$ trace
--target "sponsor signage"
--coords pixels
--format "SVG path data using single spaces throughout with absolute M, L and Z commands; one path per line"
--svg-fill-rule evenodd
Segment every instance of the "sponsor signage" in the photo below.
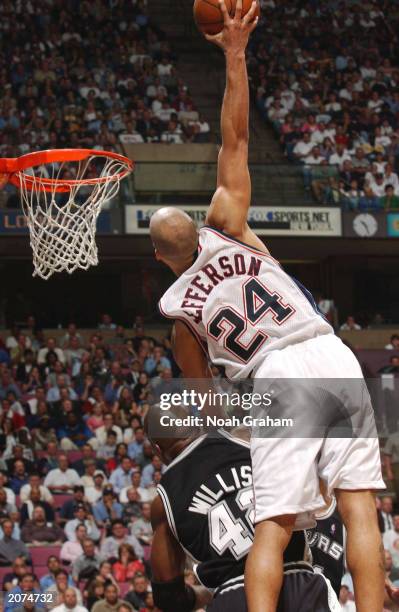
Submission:
M 388 213 L 387 216 L 387 233 L 388 237 L 392 237 L 396 238 L 399 237 L 399 213 Z
M 17 209 L 15 210 L 0 210 L 0 234 L 5 235 L 28 234 L 28 229 L 26 219 L 22 211 Z M 105 234 L 112 233 L 111 216 L 109 211 L 102 211 L 98 219 L 97 226 L 97 234 Z
M 322 236 L 326 237 L 342 236 L 341 212 L 340 208 L 318 207 L 255 207 L 250 207 L 248 219 L 249 225 L 259 235 L 297 236 L 318 237 Z M 150 218 L 160 206 L 142 205 L 126 206 L 125 226 L 127 234 L 148 234 Z M 204 225 L 208 206 L 199 206 L 190 205 L 182 207 L 195 221 L 200 228 Z

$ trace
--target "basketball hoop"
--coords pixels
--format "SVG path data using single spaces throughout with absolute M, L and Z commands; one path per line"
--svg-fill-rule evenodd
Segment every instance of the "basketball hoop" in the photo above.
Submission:
M 98 264 L 98 252 L 95 239 L 96 233 L 96 222 L 104 202 L 111 200 L 117 195 L 121 181 L 133 171 L 134 163 L 126 157 L 113 152 L 84 149 L 59 149 L 30 153 L 17 158 L 0 158 L 0 175 L 7 174 L 7 181 L 20 189 L 23 210 L 30 233 L 30 242 L 33 253 L 34 274 L 46 280 L 54 273 L 65 271 L 70 274 L 79 268 L 85 270 Z

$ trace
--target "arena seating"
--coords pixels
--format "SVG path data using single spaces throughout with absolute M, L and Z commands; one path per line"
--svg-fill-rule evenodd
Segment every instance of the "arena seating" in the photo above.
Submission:
M 303 165 L 305 187 L 310 190 L 319 201 L 334 205 L 341 204 L 346 210 L 397 210 L 399 206 L 399 183 L 397 173 L 399 167 L 398 98 L 399 74 L 397 49 L 390 42 L 399 22 L 395 3 L 370 2 L 366 4 L 345 2 L 305 3 L 288 0 L 263 0 L 262 5 L 262 22 L 252 40 L 249 61 L 253 96 L 264 119 L 272 125 L 289 160 Z
M 123 144 L 150 142 L 178 143 L 185 142 L 207 142 L 209 127 L 198 121 L 198 114 L 186 86 L 176 73 L 174 52 L 162 31 L 151 21 L 145 1 L 120 0 L 114 4 L 101 0 L 93 4 L 74 1 L 68 4 L 68 10 L 60 3 L 41 2 L 39 13 L 32 3 L 2 3 L 0 8 L 1 30 L 0 40 L 1 58 L 0 62 L 2 92 L 0 96 L 0 154 L 5 157 L 13 157 L 33 150 L 62 147 L 114 149 Z

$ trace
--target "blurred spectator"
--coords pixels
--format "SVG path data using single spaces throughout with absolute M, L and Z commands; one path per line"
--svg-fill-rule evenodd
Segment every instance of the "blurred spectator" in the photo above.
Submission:
M 384 532 L 394 529 L 393 516 L 392 517 L 393 506 L 393 502 L 391 496 L 383 496 L 381 499 L 381 515 L 383 519 L 384 525 Z
M 16 460 L 14 463 L 13 473 L 10 479 L 10 486 L 13 492 L 17 495 L 19 495 L 21 489 L 24 485 L 28 484 L 28 474 L 25 466 L 25 462 L 22 460 Z
M 81 543 L 83 553 L 78 558 L 73 561 L 72 568 L 72 574 L 76 584 L 83 579 L 91 579 L 97 572 L 103 559 L 97 552 L 94 541 L 91 538 L 87 537 Z
M 32 520 L 34 511 L 36 507 L 40 507 L 44 510 L 46 522 L 51 523 L 55 521 L 55 516 L 54 511 L 51 505 L 47 502 L 42 500 L 41 492 L 39 488 L 31 488 L 29 497 L 22 505 L 20 511 L 20 523 L 21 527 L 28 521 Z
M 104 425 L 96 429 L 96 438 L 99 446 L 106 444 L 107 434 L 111 430 L 116 433 L 117 439 L 117 444 L 122 443 L 123 437 L 121 428 L 117 426 L 114 422 L 114 418 L 112 414 L 108 413 L 104 415 Z
M 25 575 L 29 570 L 26 559 L 26 557 L 17 557 L 12 564 L 12 572 L 6 573 L 4 577 L 2 586 L 3 590 L 8 591 L 17 585 L 23 575 Z
M 32 489 L 39 489 L 40 495 L 40 500 L 46 502 L 51 505 L 54 503 L 53 497 L 47 487 L 41 484 L 40 474 L 33 472 L 29 475 L 28 484 L 21 487 L 20 494 L 20 499 L 22 503 L 27 502 L 30 496 Z
M 112 567 L 112 571 L 115 578 L 118 582 L 126 582 L 133 578 L 137 572 L 144 574 L 145 570 L 144 564 L 139 560 L 137 558 L 133 548 L 128 544 L 121 544 L 118 553 L 118 561 L 115 562 Z
M 79 484 L 79 476 L 75 470 L 69 468 L 69 463 L 66 455 L 59 455 L 58 462 L 59 467 L 49 471 L 44 480 L 44 484 L 52 493 L 72 493 L 75 485 Z
M 56 612 L 88 612 L 84 606 L 78 604 L 76 592 L 75 588 L 67 588 L 64 595 L 64 599 L 63 603 L 52 609 Z
M 60 511 L 60 522 L 64 523 L 75 518 L 76 509 L 83 504 L 84 500 L 84 486 L 78 484 L 73 487 L 73 496 L 65 501 Z
M 47 523 L 44 509 L 40 506 L 36 506 L 33 511 L 32 519 L 26 521 L 21 531 L 21 539 L 25 542 L 30 544 L 39 545 L 51 543 L 54 544 L 60 544 L 64 541 L 65 537 L 62 529 L 54 523 Z
M 51 604 L 49 604 L 50 610 L 64 603 L 65 595 L 67 588 L 73 588 L 76 594 L 78 604 L 82 602 L 82 599 L 80 591 L 74 587 L 71 587 L 69 582 L 70 578 L 68 574 L 64 569 L 60 569 L 55 575 L 55 583 L 51 585 L 47 588 L 46 593 L 51 596 Z
M 399 541 L 399 515 L 393 515 L 393 528 L 385 531 L 383 535 L 383 540 L 384 548 L 389 551 L 392 557 L 393 566 L 397 569 L 399 569 L 399 551 L 398 547 Z
M 56 346 L 56 340 L 53 338 L 48 338 L 46 343 L 46 347 L 40 349 L 37 356 L 37 361 L 39 365 L 44 365 L 49 352 L 51 353 L 55 353 L 57 359 L 61 364 L 65 364 L 65 357 L 64 353 L 62 349 Z
M 61 568 L 60 560 L 54 555 L 50 555 L 47 560 L 47 566 L 49 573 L 43 576 L 40 580 L 40 587 L 43 592 L 47 591 L 50 587 L 56 584 L 56 577 Z M 71 586 L 72 584 L 72 579 L 73 578 L 69 577 L 68 581 Z
M 154 476 L 155 471 L 164 471 L 165 467 L 162 463 L 161 459 L 158 455 L 154 455 L 152 459 L 151 463 L 145 466 L 142 471 L 141 486 L 145 488 L 151 486 L 153 482 Z
M 150 517 L 151 515 L 151 503 L 142 503 L 141 508 L 141 517 L 134 521 L 131 528 L 131 532 L 138 540 L 143 546 L 150 546 L 152 542 L 152 538 L 153 534 Z
M 394 187 L 390 184 L 385 186 L 384 190 L 385 194 L 381 199 L 381 206 L 384 210 L 389 211 L 399 211 L 399 195 L 395 194 Z
M 85 504 L 81 503 L 76 505 L 74 514 L 75 518 L 68 521 L 64 527 L 65 535 L 69 541 L 76 541 L 76 528 L 80 525 L 86 526 L 87 536 L 97 542 L 100 538 L 100 532 L 97 527 L 93 518 L 88 512 Z
M 10 518 L 10 516 L 17 513 L 17 509 L 15 505 L 14 504 L 10 504 L 7 499 L 7 494 L 5 490 L 6 489 L 0 488 L 0 519 L 6 518 Z
M 28 572 L 23 575 L 19 581 L 17 586 L 13 587 L 9 592 L 13 595 L 20 594 L 26 594 L 39 595 L 41 591 L 34 586 L 36 581 L 35 577 L 32 573 Z M 4 608 L 4 612 L 9 612 L 10 610 L 14 610 L 20 606 L 20 602 L 16 601 L 17 598 L 8 596 Z M 35 604 L 37 608 L 44 609 L 45 607 L 45 603 L 40 601 L 39 597 L 38 600 Z
M 341 585 L 341 587 L 339 597 L 339 602 L 341 606 L 341 609 L 346 612 L 356 612 L 356 608 L 355 604 L 353 600 L 350 600 L 350 592 L 347 586 L 345 585 Z
M 399 350 L 399 335 L 397 334 L 393 334 L 390 339 L 390 341 L 385 347 L 386 350 Z
M 117 612 L 120 605 L 124 603 L 118 596 L 118 590 L 116 585 L 112 584 L 105 585 L 104 594 L 104 598 L 96 602 L 92 608 L 92 612 Z M 130 606 L 131 612 L 133 612 L 133 608 Z
M 130 604 L 136 609 L 140 609 L 145 606 L 145 600 L 147 595 L 149 591 L 149 582 L 145 575 L 141 574 L 137 574 L 131 581 L 132 587 L 125 596 L 125 600 Z
M 93 486 L 89 486 L 85 487 L 85 496 L 88 502 L 94 506 L 103 496 L 104 487 L 107 485 L 105 477 L 103 471 L 95 470 L 93 476 Z
M 117 502 L 115 493 L 112 488 L 107 488 L 103 490 L 102 498 L 97 501 L 93 508 L 93 514 L 95 519 L 99 525 L 108 525 L 117 519 L 122 518 L 122 506 Z
M 349 317 L 348 315 L 346 322 L 340 326 L 340 330 L 343 331 L 350 331 L 357 330 L 355 331 L 361 330 L 361 326 L 360 325 L 356 323 L 355 319 L 351 314 Z
M 397 581 L 399 580 L 399 568 L 393 566 L 393 561 L 392 556 L 389 550 L 384 550 L 385 568 L 386 573 L 386 577 L 392 582 Z
M 79 523 L 75 528 L 75 535 L 73 540 L 68 540 L 63 543 L 60 553 L 60 557 L 63 562 L 74 563 L 78 558 L 82 556 L 83 550 L 82 543 L 88 536 L 86 527 L 83 523 Z
M 133 468 L 131 459 L 128 457 L 124 457 L 121 462 L 121 465 L 113 471 L 110 477 L 109 481 L 112 486 L 116 494 L 119 494 L 121 490 L 125 487 L 130 485 L 131 479 L 131 475 Z
M 133 535 L 127 535 L 125 526 L 121 520 L 116 519 L 112 522 L 111 529 L 111 535 L 103 540 L 100 551 L 103 556 L 108 559 L 111 558 L 117 558 L 118 554 L 119 546 L 124 543 L 130 544 L 133 548 L 138 558 L 142 559 L 144 555 L 143 547 Z
M 11 520 L 7 519 L 2 523 L 3 537 L 0 541 L 0 565 L 4 566 L 8 566 L 17 561 L 18 560 L 29 559 L 30 555 L 26 546 L 23 542 L 14 538 L 13 535 L 14 524 Z

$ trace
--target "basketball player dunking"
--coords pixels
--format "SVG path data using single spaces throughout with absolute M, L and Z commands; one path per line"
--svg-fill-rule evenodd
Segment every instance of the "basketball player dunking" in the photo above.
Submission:
M 251 196 L 251 185 L 248 166 L 248 136 L 249 96 L 245 52 L 249 36 L 254 28 L 255 3 L 245 17 L 241 16 L 242 2 L 238 0 L 234 17 L 230 17 L 223 1 L 224 27 L 221 33 L 208 39 L 222 48 L 226 59 L 227 82 L 222 111 L 222 146 L 219 156 L 217 186 L 206 220 L 207 225 L 198 232 L 190 217 L 180 210 L 171 208 L 161 209 L 152 217 L 150 228 L 157 259 L 170 267 L 178 279 L 161 299 L 160 308 L 164 315 L 176 320 L 175 348 L 186 379 L 208 376 L 207 359 L 199 346 L 206 344 L 211 363 L 224 366 L 229 379 L 253 377 L 255 385 L 265 379 L 321 379 L 335 377 L 334 397 L 353 401 L 364 423 L 366 435 L 346 438 L 302 437 L 252 437 L 251 444 L 255 500 L 255 539 L 247 563 L 245 575 L 249 612 L 275 612 L 283 577 L 283 555 L 294 529 L 311 527 L 311 514 L 325 504 L 319 490 L 319 477 L 325 482 L 328 493 L 336 496 L 338 509 L 347 530 L 346 559 L 354 581 L 357 612 L 381 612 L 384 598 L 384 566 L 373 491 L 385 487 L 381 475 L 378 438 L 375 434 L 372 410 L 360 367 L 352 352 L 335 336 L 331 327 L 318 311 L 310 294 L 291 279 L 270 255 L 262 242 L 247 225 L 247 217 Z M 348 378 L 363 385 L 357 399 L 352 395 Z M 313 400 L 315 419 L 324 404 L 308 394 L 307 399 Z M 309 407 L 299 401 L 294 404 L 298 416 Z

